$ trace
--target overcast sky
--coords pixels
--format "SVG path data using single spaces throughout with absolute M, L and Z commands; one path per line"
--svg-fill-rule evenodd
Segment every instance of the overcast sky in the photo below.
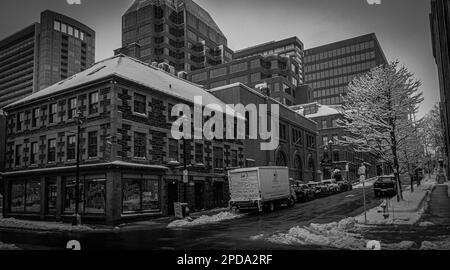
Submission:
M 439 99 L 437 68 L 433 59 L 428 15 L 430 11 L 430 0 L 382 0 L 382 5 L 368 5 L 365 0 L 205 0 L 194 0 L 209 12 L 228 39 L 229 47 L 235 50 L 273 40 L 277 40 L 297 35 L 308 48 L 368 33 L 375 32 L 388 59 L 392 60 L 397 59 L 422 81 L 425 100 L 420 109 L 420 116 L 427 112 Z M 113 50 L 121 46 L 121 16 L 134 0 L 81 0 L 81 5 L 70 5 L 64 0 L 1 0 L 0 19 L 0 39 L 34 22 L 39 21 L 39 13 L 47 8 L 74 18 L 88 25 L 96 31 L 96 61 L 113 56 Z

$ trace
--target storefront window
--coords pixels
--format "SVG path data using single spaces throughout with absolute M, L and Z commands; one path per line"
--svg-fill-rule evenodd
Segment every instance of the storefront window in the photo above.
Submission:
M 123 199 L 122 208 L 124 213 L 146 211 L 160 211 L 160 180 L 154 179 L 146 179 L 145 177 L 137 176 L 135 179 L 123 179 L 122 184 Z
M 75 211 L 76 199 L 76 190 L 75 188 L 76 184 L 76 180 L 72 178 L 70 179 L 66 179 L 65 184 L 65 192 L 64 209 L 66 213 L 74 213 Z M 79 189 L 79 213 L 83 213 L 83 203 L 84 193 L 83 182 L 80 178 Z
M 40 194 L 40 180 L 29 180 L 27 181 L 19 181 L 11 184 L 11 206 L 10 210 L 14 213 L 16 212 L 23 213 L 40 213 L 40 203 L 41 199 Z
M 47 193 L 46 191 L 47 197 L 47 214 L 55 214 L 56 212 L 56 206 L 57 194 L 57 190 L 56 179 L 48 179 L 47 182 Z
M 11 202 L 10 211 L 14 213 L 15 212 L 23 212 L 25 207 L 25 183 L 21 182 L 16 182 L 11 184 Z
M 85 209 L 85 213 L 94 214 L 105 214 L 106 194 L 106 179 L 86 179 L 85 186 L 86 186 Z
M 143 180 L 142 183 L 142 210 L 157 210 L 160 208 L 159 205 L 159 181 L 151 180 Z
M 138 211 L 140 210 L 140 185 L 139 180 L 125 179 L 123 181 L 123 212 Z

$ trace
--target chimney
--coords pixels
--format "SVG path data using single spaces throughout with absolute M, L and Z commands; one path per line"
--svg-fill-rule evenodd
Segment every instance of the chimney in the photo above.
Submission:
M 177 73 L 177 76 L 180 78 L 187 80 L 187 72 L 183 71 L 181 71 Z

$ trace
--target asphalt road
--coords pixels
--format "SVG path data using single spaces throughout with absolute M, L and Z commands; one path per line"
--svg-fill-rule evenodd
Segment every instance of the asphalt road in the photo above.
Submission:
M 218 249 L 224 250 L 249 249 L 320 249 L 324 247 L 308 246 L 298 246 L 294 247 L 275 244 L 262 240 L 250 240 L 251 236 L 262 235 L 270 235 L 277 232 L 285 232 L 296 226 L 307 225 L 311 223 L 328 223 L 348 217 L 356 216 L 363 212 L 362 188 L 305 203 L 300 203 L 290 208 L 279 209 L 275 212 L 266 214 L 250 213 L 243 217 L 233 220 L 224 221 L 220 223 L 186 228 L 170 229 L 164 226 L 137 225 L 132 228 L 112 232 L 66 233 L 40 233 L 32 232 L 0 231 L 0 241 L 6 243 L 13 243 L 24 249 L 64 249 L 68 240 L 79 240 L 84 250 L 125 249 L 160 249 L 169 250 L 186 249 L 195 250 Z M 374 198 L 372 188 L 366 188 L 367 208 L 373 208 L 380 204 L 380 200 Z

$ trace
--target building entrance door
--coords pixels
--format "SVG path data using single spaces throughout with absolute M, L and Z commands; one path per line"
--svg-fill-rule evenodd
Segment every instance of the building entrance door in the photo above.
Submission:
M 202 210 L 204 207 L 204 202 L 203 198 L 204 192 L 204 182 L 196 182 L 195 185 L 195 210 Z
M 179 201 L 178 198 L 178 182 L 176 181 L 171 181 L 168 185 L 168 215 L 174 215 L 174 203 Z

